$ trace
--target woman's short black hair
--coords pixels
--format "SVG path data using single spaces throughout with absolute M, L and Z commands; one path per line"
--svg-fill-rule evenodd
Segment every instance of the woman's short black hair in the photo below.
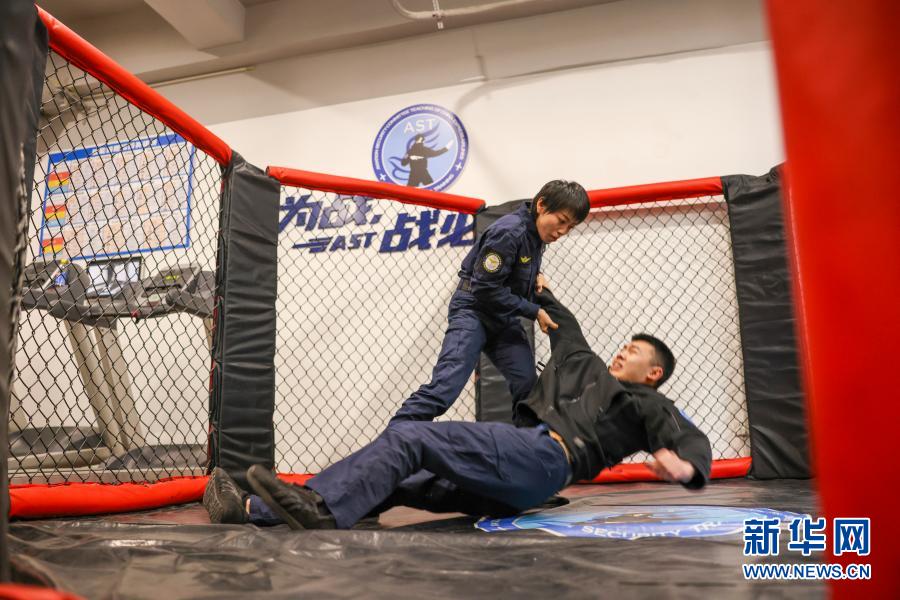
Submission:
M 663 374 L 653 387 L 658 388 L 667 380 L 668 380 L 674 371 L 676 363 L 674 355 L 667 345 L 659 339 L 651 335 L 644 333 L 640 333 L 631 337 L 632 341 L 643 341 L 650 344 L 654 348 L 655 356 L 654 366 L 659 366 L 663 369 Z
M 544 185 L 534 198 L 533 210 L 536 210 L 537 199 L 543 198 L 544 207 L 550 212 L 568 211 L 575 219 L 577 223 L 585 220 L 590 209 L 590 205 L 587 193 L 583 187 L 576 182 L 561 180 L 552 180 Z

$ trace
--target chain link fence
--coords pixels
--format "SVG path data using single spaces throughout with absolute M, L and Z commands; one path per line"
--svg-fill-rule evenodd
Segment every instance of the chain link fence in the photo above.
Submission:
M 283 187 L 280 225 L 276 363 L 276 469 L 285 472 L 315 472 L 361 447 L 378 435 L 405 399 L 430 378 L 446 329 L 448 302 L 458 282 L 457 271 L 473 240 L 472 217 L 383 200 Z M 608 358 L 633 334 L 643 330 L 665 339 L 679 358 L 675 376 L 663 390 L 711 437 L 714 459 L 749 455 L 749 438 L 727 210 L 720 197 L 593 210 L 585 224 L 545 251 L 544 270 L 560 298 L 575 312 L 596 352 Z M 474 377 L 443 419 L 474 420 Z M 551 356 L 547 337 L 536 331 L 536 359 L 545 362 Z
M 275 407 L 276 469 L 285 472 L 315 472 L 370 442 L 384 427 L 406 397 L 428 380 L 443 338 L 447 317 L 447 305 L 455 287 L 460 263 L 473 242 L 473 217 L 394 202 L 283 186 L 279 240 Z M 441 419 L 474 420 L 474 385 L 470 382 L 454 405 Z
M 542 267 L 559 299 L 574 311 L 593 350 L 607 361 L 636 333 L 646 332 L 661 338 L 673 351 L 677 364 L 673 377 L 660 389 L 710 438 L 714 459 L 750 456 L 749 427 L 743 377 L 743 364 L 727 206 L 721 196 L 593 209 L 587 220 L 562 240 L 547 247 Z M 546 363 L 550 356 L 549 339 L 538 331 L 536 337 L 536 360 Z M 625 462 L 643 462 L 648 457 L 638 453 Z
M 207 462 L 208 392 L 221 175 L 218 163 L 101 82 L 51 51 L 44 84 L 24 278 L 11 407 L 9 472 L 13 483 L 68 481 L 141 482 L 177 475 L 203 473 Z

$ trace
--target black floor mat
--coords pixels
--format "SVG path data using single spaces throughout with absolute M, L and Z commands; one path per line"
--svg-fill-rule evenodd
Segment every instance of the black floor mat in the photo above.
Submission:
M 456 516 L 434 520 L 432 516 L 407 509 L 403 519 L 381 518 L 395 527 L 366 524 L 349 531 L 294 532 L 283 526 L 262 529 L 251 525 L 210 525 L 200 504 L 151 511 L 89 518 L 13 522 L 8 540 L 18 566 L 41 574 L 59 587 L 89 598 L 192 598 L 567 598 L 604 597 L 625 598 L 822 597 L 825 593 L 824 583 L 745 581 L 740 564 L 752 562 L 820 562 L 822 555 L 783 554 L 761 560 L 743 556 L 743 537 L 738 534 L 709 537 L 647 537 L 639 539 L 572 538 L 533 529 L 485 534 L 474 526 L 476 519 Z M 728 481 L 714 482 L 699 493 L 688 492 L 679 486 L 655 483 L 571 487 L 564 492 L 573 502 L 555 511 L 575 511 L 614 506 L 643 506 L 651 513 L 657 507 L 684 504 L 771 509 L 816 514 L 816 502 L 810 481 Z

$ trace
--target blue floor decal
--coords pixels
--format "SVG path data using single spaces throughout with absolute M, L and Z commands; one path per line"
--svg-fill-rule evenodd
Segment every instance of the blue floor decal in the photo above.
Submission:
M 489 532 L 536 529 L 565 537 L 594 537 L 632 540 L 649 537 L 705 537 L 729 535 L 742 533 L 745 519 L 778 518 L 786 526 L 792 520 L 802 518 L 807 515 L 764 508 L 750 508 L 704 505 L 672 505 L 654 506 L 624 505 L 620 506 L 600 506 L 576 510 L 554 509 L 516 517 L 497 519 L 483 518 L 476 523 L 477 528 Z

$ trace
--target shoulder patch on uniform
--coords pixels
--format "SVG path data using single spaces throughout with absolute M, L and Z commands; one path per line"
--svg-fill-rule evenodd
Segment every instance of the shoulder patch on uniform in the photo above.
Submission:
M 488 273 L 495 273 L 499 271 L 502 266 L 503 262 L 502 256 L 498 253 L 494 251 L 488 251 L 485 255 L 482 265 L 483 269 Z

